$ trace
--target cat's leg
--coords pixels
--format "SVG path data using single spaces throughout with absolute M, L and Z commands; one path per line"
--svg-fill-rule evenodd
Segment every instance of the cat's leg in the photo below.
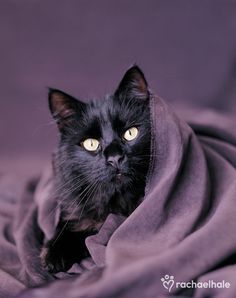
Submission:
M 87 232 L 74 232 L 67 229 L 62 230 L 58 229 L 53 238 L 47 242 L 45 244 L 42 249 L 40 256 L 43 267 L 50 272 L 53 273 L 64 271 L 67 271 L 74 263 L 79 262 L 86 257 L 90 255 L 86 247 L 85 242 L 86 237 L 92 234 Z

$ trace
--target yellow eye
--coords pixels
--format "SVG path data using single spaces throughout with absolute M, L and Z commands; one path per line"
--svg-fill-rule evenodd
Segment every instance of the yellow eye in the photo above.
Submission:
M 89 138 L 85 140 L 82 143 L 83 147 L 88 151 L 96 151 L 98 149 L 99 145 L 99 141 L 97 139 Z
M 130 128 L 125 132 L 123 137 L 124 137 L 125 140 L 129 141 L 133 140 L 137 137 L 138 133 L 138 129 L 136 127 L 132 127 Z

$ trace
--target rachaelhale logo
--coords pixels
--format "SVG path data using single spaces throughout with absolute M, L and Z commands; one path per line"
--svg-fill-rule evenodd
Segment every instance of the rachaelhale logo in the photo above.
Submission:
M 175 285 L 176 288 L 188 289 L 190 288 L 194 289 L 195 288 L 230 288 L 230 283 L 224 280 L 220 281 L 215 281 L 211 280 L 199 282 L 196 282 L 193 280 L 186 282 L 175 282 L 175 280 L 174 276 L 166 274 L 161 280 L 162 283 L 164 288 L 170 292 L 174 285 Z

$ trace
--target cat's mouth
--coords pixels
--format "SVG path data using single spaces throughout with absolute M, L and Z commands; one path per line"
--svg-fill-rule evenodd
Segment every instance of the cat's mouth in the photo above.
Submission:
M 113 177 L 112 181 L 115 185 L 120 186 L 124 184 L 126 184 L 128 176 L 124 173 L 120 172 L 117 172 Z
M 121 171 L 117 171 L 115 174 L 114 172 L 111 178 L 111 182 L 115 184 L 122 184 L 122 181 L 123 183 L 125 177 L 123 176 L 125 176 Z
M 110 178 L 111 176 L 110 180 L 113 185 L 113 186 L 118 187 L 123 186 L 121 185 L 126 185 L 129 180 L 129 176 L 127 172 L 121 169 L 116 169 L 116 170 L 114 169 L 113 173 L 112 171 Z
M 121 174 L 123 173 L 120 173 L 120 172 L 116 174 L 115 178 L 116 182 L 122 182 L 122 181 L 124 177 L 125 176 Z
M 120 172 L 116 174 L 116 178 L 119 178 L 119 180 L 122 176 L 122 172 L 121 174 Z

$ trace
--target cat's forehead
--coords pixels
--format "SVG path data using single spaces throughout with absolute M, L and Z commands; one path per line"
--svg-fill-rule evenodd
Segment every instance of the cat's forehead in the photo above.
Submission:
M 109 106 L 113 105 L 113 102 L 108 98 L 104 98 L 106 99 L 97 100 L 93 102 L 91 106 L 91 110 L 93 110 L 94 115 L 99 118 L 101 122 L 105 121 L 106 122 L 110 120 L 109 115 Z
M 112 97 L 107 97 L 103 100 L 91 101 L 87 106 L 86 113 L 84 116 L 83 123 L 85 127 L 94 127 L 102 129 L 105 128 L 110 128 L 119 131 L 131 125 L 139 123 L 145 121 L 145 115 L 144 111 L 147 105 L 141 105 L 134 101 L 120 102 L 115 98 L 111 96 Z
M 87 110 L 87 115 L 88 117 L 91 121 L 96 120 L 94 121 L 99 121 L 99 123 L 103 125 L 114 122 L 114 120 L 121 120 L 122 116 L 121 110 L 121 106 L 115 103 L 113 99 L 114 98 L 108 97 L 102 100 L 98 100 L 90 102 L 90 103 Z

